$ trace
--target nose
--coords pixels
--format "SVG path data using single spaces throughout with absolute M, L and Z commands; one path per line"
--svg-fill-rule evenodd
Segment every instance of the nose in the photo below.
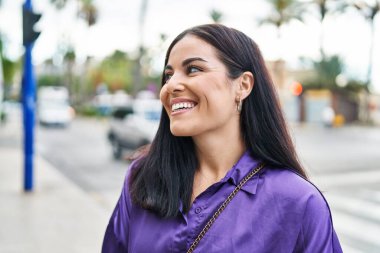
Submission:
M 167 88 L 168 92 L 172 94 L 180 92 L 184 90 L 185 88 L 184 81 L 179 74 L 173 74 L 170 79 L 169 79 L 165 85 Z

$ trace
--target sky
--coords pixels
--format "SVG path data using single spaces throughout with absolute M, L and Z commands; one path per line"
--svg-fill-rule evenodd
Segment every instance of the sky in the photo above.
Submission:
M 88 55 L 99 59 L 110 54 L 117 49 L 125 51 L 134 55 L 141 35 L 145 45 L 149 47 L 152 54 L 156 55 L 156 68 L 162 68 L 164 53 L 170 41 L 183 30 L 192 26 L 211 22 L 209 15 L 210 10 L 215 9 L 223 13 L 223 24 L 240 30 L 255 40 L 267 60 L 274 60 L 281 56 L 293 68 L 298 67 L 300 57 L 319 58 L 319 38 L 321 27 L 316 13 L 309 14 L 304 22 L 294 21 L 283 28 L 281 41 L 278 40 L 276 29 L 269 25 L 259 26 L 257 21 L 266 17 L 271 12 L 266 0 L 149 0 L 145 26 L 142 34 L 138 25 L 141 0 L 94 0 L 99 12 L 98 22 L 92 27 L 88 28 L 83 21 L 79 20 L 76 16 L 78 5 L 77 1 L 71 0 L 63 10 L 58 11 L 49 4 L 49 0 L 33 0 L 33 7 L 36 12 L 42 13 L 42 18 L 35 27 L 42 32 L 36 43 L 33 53 L 35 63 L 39 64 L 57 54 L 59 50 L 58 45 L 67 44 L 73 45 L 79 60 L 84 60 Z M 328 16 L 325 21 L 324 28 L 324 45 L 327 55 L 338 54 L 343 58 L 346 64 L 345 75 L 365 80 L 368 64 L 370 40 L 370 26 L 361 16 L 352 10 L 342 15 Z M 11 58 L 18 58 L 23 54 L 22 39 L 22 23 L 21 12 L 22 0 L 3 0 L 3 4 L 0 10 L 0 30 L 6 39 L 6 55 Z M 380 37 L 380 18 L 375 19 L 375 38 L 374 63 L 372 80 L 375 92 L 380 92 L 380 61 Z M 159 37 L 163 33 L 168 36 L 167 42 L 161 45 Z

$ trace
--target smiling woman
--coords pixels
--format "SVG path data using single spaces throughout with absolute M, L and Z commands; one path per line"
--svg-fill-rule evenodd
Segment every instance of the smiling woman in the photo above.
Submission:
M 113 213 L 105 235 L 102 253 L 137 252 L 337 252 L 342 252 L 333 227 L 331 215 L 328 205 L 319 190 L 308 181 L 305 171 L 299 163 L 280 108 L 274 88 L 260 52 L 254 41 L 239 31 L 220 25 L 205 25 L 191 28 L 178 35 L 169 47 L 165 61 L 160 98 L 164 108 L 157 133 L 150 147 L 130 165 L 121 196 Z

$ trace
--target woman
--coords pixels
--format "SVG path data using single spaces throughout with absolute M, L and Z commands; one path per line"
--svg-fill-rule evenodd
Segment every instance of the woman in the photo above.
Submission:
M 298 160 L 282 114 L 274 88 L 257 45 L 242 32 L 220 25 L 213 24 L 191 28 L 178 35 L 167 51 L 160 95 L 164 109 L 157 134 L 148 150 L 132 163 L 119 200 L 109 223 L 103 243 L 103 253 L 135 252 L 255 252 L 342 252 L 333 227 L 329 207 L 321 194 L 307 179 L 306 174 Z M 246 182 L 241 182 L 247 174 Z M 236 195 L 228 197 L 232 191 Z M 231 202 L 223 204 L 227 199 Z

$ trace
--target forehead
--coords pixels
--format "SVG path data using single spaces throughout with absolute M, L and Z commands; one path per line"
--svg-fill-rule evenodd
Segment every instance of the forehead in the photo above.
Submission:
M 200 57 L 208 61 L 219 61 L 217 57 L 217 51 L 212 45 L 201 39 L 193 35 L 186 35 L 185 37 L 178 41 L 172 49 L 169 55 L 168 64 L 172 64 L 177 61 L 181 61 L 188 58 Z

